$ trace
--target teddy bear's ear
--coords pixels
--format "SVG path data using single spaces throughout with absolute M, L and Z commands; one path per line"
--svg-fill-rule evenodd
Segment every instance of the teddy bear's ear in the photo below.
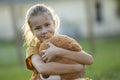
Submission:
M 71 50 L 76 51 L 81 51 L 82 49 L 80 45 L 76 43 L 72 43 L 70 44 Z

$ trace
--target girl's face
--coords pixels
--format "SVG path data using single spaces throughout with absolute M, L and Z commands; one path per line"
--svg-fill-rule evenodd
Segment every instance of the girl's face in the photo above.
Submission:
M 35 37 L 36 35 L 37 39 L 40 39 L 38 40 L 43 41 L 50 38 L 54 35 L 55 31 L 55 26 L 54 21 L 48 16 L 43 16 L 45 15 L 41 16 L 36 16 L 31 18 L 30 20 L 30 24 L 32 31 Z

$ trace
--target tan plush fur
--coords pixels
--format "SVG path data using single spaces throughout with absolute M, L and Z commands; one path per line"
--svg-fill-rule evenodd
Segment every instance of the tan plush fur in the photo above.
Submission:
M 47 40 L 42 43 L 39 49 L 39 51 L 45 50 L 45 49 L 49 48 L 49 45 L 45 43 L 50 42 L 56 46 L 62 48 L 74 51 L 81 51 L 82 49 L 80 45 L 79 46 L 79 42 L 78 44 L 74 39 L 64 35 L 57 35 Z M 80 73 L 75 73 L 69 74 L 59 75 L 61 76 L 61 80 L 73 80 L 77 78 L 79 78 L 83 76 L 84 71 Z M 55 57 L 55 58 L 50 61 L 51 62 L 56 62 L 70 64 L 74 64 L 78 63 L 78 62 L 65 58 L 58 56 Z M 40 53 L 41 57 L 43 54 L 44 53 Z

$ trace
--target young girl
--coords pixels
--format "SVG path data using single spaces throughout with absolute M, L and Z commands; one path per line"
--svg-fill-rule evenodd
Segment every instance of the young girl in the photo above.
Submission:
M 91 55 L 88 54 L 84 51 L 77 52 L 64 49 L 57 47 L 51 43 L 46 43 L 50 45 L 50 47 L 46 50 L 44 50 L 45 55 L 44 55 L 41 57 L 38 55 L 39 51 L 40 44 L 45 40 L 50 38 L 55 35 L 56 31 L 56 30 L 59 26 L 59 19 L 58 17 L 51 8 L 45 5 L 41 4 L 37 4 L 37 5 L 32 6 L 28 11 L 26 15 L 24 27 L 23 25 L 24 36 L 25 38 L 25 43 L 28 47 L 26 51 L 26 62 L 28 69 L 32 70 L 33 72 L 33 76 L 32 74 L 31 80 L 60 80 L 60 79 L 59 75 L 64 74 L 74 73 L 81 72 L 81 74 L 84 74 L 85 66 L 84 68 L 85 63 L 86 65 L 88 64 L 89 65 L 93 63 L 93 59 Z M 79 64 L 65 64 L 54 62 L 44 63 L 44 61 L 48 61 L 54 57 L 56 56 L 60 56 L 62 57 L 71 59 L 75 61 L 79 62 Z M 49 77 L 45 76 L 44 77 L 41 75 L 50 75 Z M 36 75 L 39 74 L 40 74 L 40 76 Z M 48 78 L 43 78 L 46 77 Z M 79 78 L 78 80 L 80 80 Z M 77 54 L 78 53 L 80 54 Z

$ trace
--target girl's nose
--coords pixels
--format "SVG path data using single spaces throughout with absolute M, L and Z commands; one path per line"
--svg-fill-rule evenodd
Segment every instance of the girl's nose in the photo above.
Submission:
M 47 29 L 43 27 L 42 30 L 42 34 L 43 34 L 47 33 Z

